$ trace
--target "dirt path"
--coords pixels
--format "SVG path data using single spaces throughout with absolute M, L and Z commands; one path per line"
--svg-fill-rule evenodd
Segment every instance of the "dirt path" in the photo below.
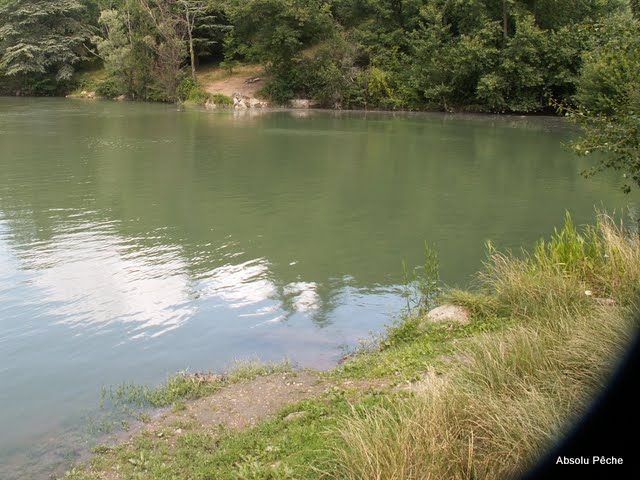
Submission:
M 175 448 L 180 441 L 180 437 L 188 432 L 214 433 L 221 428 L 236 430 L 252 426 L 274 414 L 284 407 L 303 400 L 317 397 L 335 387 L 359 390 L 392 388 L 388 380 L 328 380 L 317 373 L 305 371 L 293 371 L 258 377 L 225 386 L 218 391 L 198 400 L 187 402 L 184 409 L 180 411 L 167 411 L 116 439 L 116 444 L 132 444 L 136 436 L 145 435 L 165 441 L 169 449 Z M 100 472 L 99 477 L 105 480 L 125 480 L 119 469 L 116 467 Z M 304 415 L 304 412 L 294 412 L 290 416 Z
M 183 412 L 169 414 L 160 423 L 164 423 L 167 419 L 172 422 L 178 419 L 195 421 L 198 426 L 209 426 L 216 427 L 223 424 L 226 428 L 238 429 L 253 425 L 259 420 L 274 413 L 285 405 L 293 403 L 319 395 L 329 386 L 329 382 L 324 381 L 314 374 L 305 372 L 292 372 L 261 377 L 223 387 L 220 391 L 212 395 L 187 404 L 187 408 Z
M 230 97 L 236 94 L 252 98 L 259 98 L 257 91 L 265 85 L 265 80 L 262 67 L 258 65 L 247 65 L 235 68 L 231 75 L 225 70 L 217 68 L 204 69 L 197 73 L 198 81 L 208 93 L 217 94 L 222 94 Z M 248 84 L 247 80 L 254 80 L 259 79 Z
M 200 427 L 217 427 L 221 425 L 227 428 L 236 429 L 253 426 L 258 421 L 273 414 L 287 405 L 318 396 L 335 386 L 362 390 L 370 388 L 387 388 L 390 382 L 382 380 L 356 380 L 332 381 L 322 378 L 319 374 L 305 371 L 295 371 L 259 377 L 226 386 L 219 391 L 209 396 L 186 404 L 186 409 L 180 412 L 170 412 L 147 424 L 146 429 L 157 430 L 180 421 L 193 421 Z

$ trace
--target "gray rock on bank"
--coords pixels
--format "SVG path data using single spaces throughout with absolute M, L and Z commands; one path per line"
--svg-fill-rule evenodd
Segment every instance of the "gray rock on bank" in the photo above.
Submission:
M 261 108 L 268 108 L 268 103 L 259 99 L 252 97 L 245 96 L 239 93 L 236 93 L 233 95 L 234 109 Z
M 435 308 L 428 312 L 427 319 L 430 322 L 438 323 L 443 322 L 453 322 L 463 324 L 468 324 L 471 322 L 470 313 L 466 308 L 450 304 L 446 304 Z

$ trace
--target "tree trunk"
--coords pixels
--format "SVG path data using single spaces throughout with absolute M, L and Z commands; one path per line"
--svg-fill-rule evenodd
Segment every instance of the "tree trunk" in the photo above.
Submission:
M 507 0 L 503 0 L 503 35 L 505 39 L 508 37 L 508 17 Z
M 193 81 L 196 82 L 196 58 L 194 49 L 193 36 L 193 29 L 195 21 L 194 17 L 190 19 L 188 6 L 185 6 L 185 16 L 187 27 L 189 46 L 190 60 L 192 76 Z

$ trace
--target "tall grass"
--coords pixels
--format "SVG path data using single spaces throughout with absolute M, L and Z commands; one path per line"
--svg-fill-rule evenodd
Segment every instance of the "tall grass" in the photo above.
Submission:
M 500 316 L 520 318 L 519 326 L 498 334 L 485 334 L 474 337 L 465 345 L 466 361 L 453 366 L 442 376 L 427 375 L 426 386 L 415 390 L 413 395 L 367 411 L 358 410 L 344 417 L 331 433 L 336 439 L 334 450 L 335 462 L 325 472 L 328 477 L 344 479 L 442 479 L 511 478 L 525 470 L 584 412 L 593 396 L 601 389 L 637 327 L 632 317 L 636 309 L 635 298 L 640 286 L 640 241 L 607 216 L 599 215 L 596 226 L 578 230 L 567 215 L 565 226 L 547 241 L 539 241 L 532 254 L 518 257 L 493 251 L 479 279 L 478 293 L 453 292 L 448 299 L 468 305 L 476 316 Z M 597 297 L 605 297 L 613 301 L 599 301 Z

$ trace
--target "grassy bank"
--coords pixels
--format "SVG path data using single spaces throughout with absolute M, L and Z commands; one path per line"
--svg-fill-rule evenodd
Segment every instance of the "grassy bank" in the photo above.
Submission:
M 426 305 L 420 305 L 376 342 L 330 372 L 314 373 L 319 392 L 301 401 L 287 404 L 274 413 L 242 428 L 202 423 L 194 410 L 168 417 L 163 424 L 143 429 L 123 444 L 99 447 L 91 461 L 68 472 L 66 477 L 77 480 L 102 478 L 189 479 L 438 479 L 505 478 L 523 471 L 549 447 L 584 410 L 603 385 L 638 325 L 634 324 L 635 297 L 640 287 L 640 239 L 602 215 L 595 226 L 577 230 L 570 220 L 547 241 L 541 241 L 531 254 L 504 254 L 491 249 L 484 269 L 478 276 L 474 291 L 446 291 L 440 301 L 465 306 L 471 313 L 471 324 L 433 324 L 425 318 Z M 227 387 L 212 388 L 204 394 L 216 396 Z

